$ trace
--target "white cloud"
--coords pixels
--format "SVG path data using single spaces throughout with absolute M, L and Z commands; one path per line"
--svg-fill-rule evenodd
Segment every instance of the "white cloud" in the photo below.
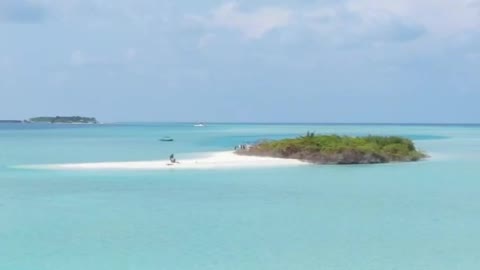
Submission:
M 387 1 L 367 0 L 347 0 L 339 2 L 318 3 L 306 6 L 299 4 L 294 8 L 289 8 L 274 6 L 266 6 L 248 10 L 241 9 L 237 2 L 228 2 L 212 10 L 208 16 L 196 16 L 196 21 L 210 28 L 221 28 L 239 31 L 248 39 L 258 39 L 276 29 L 281 29 L 294 24 L 297 29 L 308 29 L 325 40 L 335 43 L 347 43 L 351 41 L 390 42 L 401 42 L 415 40 L 424 35 L 429 35 L 436 38 L 446 38 L 480 30 L 480 0 L 391 0 Z M 208 34 L 202 38 L 201 44 L 208 40 Z
M 239 31 L 248 39 L 257 39 L 261 38 L 266 34 L 276 29 L 288 26 L 292 21 L 293 18 L 292 13 L 289 9 L 280 7 L 262 7 L 248 11 L 241 10 L 236 2 L 229 2 L 213 10 L 208 17 L 197 17 L 197 20 L 209 26 L 213 27 L 222 28 Z
M 480 26 L 480 15 L 478 5 L 478 0 L 397 0 L 386 1 L 365 0 L 355 0 L 346 3 L 346 8 L 356 13 L 360 14 L 365 18 L 374 20 L 379 17 L 387 15 L 397 17 L 412 23 L 424 26 L 428 32 L 434 35 L 445 36 L 453 35 L 468 31 L 477 30 Z
M 395 15 L 388 12 L 378 12 L 375 10 L 365 10 L 361 11 L 351 7 L 349 3 L 342 3 L 328 6 L 322 6 L 302 13 L 302 17 L 301 22 L 302 26 L 314 31 L 324 41 L 339 45 L 349 45 L 363 43 L 402 42 L 414 40 L 425 34 L 426 31 L 422 25 L 416 23 Z
M 387 1 L 365 0 L 348 0 L 341 2 L 311 5 L 308 10 L 300 10 L 296 12 L 300 17 L 300 27 L 311 29 L 322 41 L 335 44 L 348 45 L 356 43 L 372 44 L 390 42 L 399 42 L 412 41 L 424 37 L 436 42 L 446 41 L 450 42 L 474 35 L 480 30 L 480 0 L 391 0 Z

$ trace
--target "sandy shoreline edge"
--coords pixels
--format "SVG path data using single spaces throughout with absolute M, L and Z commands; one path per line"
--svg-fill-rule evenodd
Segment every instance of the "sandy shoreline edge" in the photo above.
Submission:
M 288 159 L 265 157 L 261 157 L 237 155 L 232 151 L 226 151 L 222 152 L 216 152 L 196 158 L 178 160 L 181 163 L 171 164 L 169 160 L 147 161 L 120 162 L 79 163 L 36 165 L 18 166 L 18 168 L 31 169 L 56 170 L 165 170 L 188 169 L 211 169 L 234 168 L 252 168 L 307 165 L 308 163 L 293 159 Z

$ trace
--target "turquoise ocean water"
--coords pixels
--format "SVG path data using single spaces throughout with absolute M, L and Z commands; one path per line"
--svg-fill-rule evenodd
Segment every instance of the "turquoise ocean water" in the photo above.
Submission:
M 359 270 L 414 269 L 425 270 L 480 269 L 480 126 L 418 125 L 276 125 L 218 124 L 196 129 L 190 124 L 130 124 L 83 126 L 0 124 L 0 269 L 10 270 L 183 269 L 310 269 L 355 269 Z M 266 138 L 280 138 L 300 135 L 308 131 L 357 135 L 400 135 L 412 138 L 420 148 L 431 154 L 432 158 L 419 163 L 351 166 L 313 166 L 284 168 L 158 171 L 56 171 L 19 169 L 19 165 L 108 161 L 126 161 L 166 159 L 171 152 L 180 160 L 200 153 L 231 149 L 235 144 L 252 142 Z M 157 140 L 164 136 L 172 136 L 176 142 L 162 143 Z

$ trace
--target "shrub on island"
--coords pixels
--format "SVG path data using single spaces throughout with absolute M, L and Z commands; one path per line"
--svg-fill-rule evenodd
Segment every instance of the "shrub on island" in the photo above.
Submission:
M 304 136 L 296 138 L 271 141 L 263 141 L 244 149 L 236 150 L 237 153 L 242 155 L 265 156 L 273 157 L 297 159 L 319 164 L 369 164 L 395 162 L 407 162 L 418 161 L 428 156 L 422 152 L 417 150 L 414 144 L 410 139 L 396 136 L 370 136 L 358 137 L 331 135 L 316 135 L 313 133 L 309 132 Z

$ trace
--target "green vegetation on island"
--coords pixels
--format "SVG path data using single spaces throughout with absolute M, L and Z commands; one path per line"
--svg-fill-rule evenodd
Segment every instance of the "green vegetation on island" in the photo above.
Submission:
M 306 136 L 302 136 L 297 138 L 272 141 L 263 141 L 245 149 L 237 150 L 237 153 L 242 155 L 265 156 L 273 157 L 297 159 L 319 164 L 369 164 L 395 162 L 401 162 L 418 161 L 428 156 L 417 149 L 414 144 L 410 139 L 394 136 L 374 136 L 356 137 L 332 135 L 318 135 L 308 132 Z
M 34 123 L 47 123 L 72 124 L 97 124 L 98 122 L 95 118 L 91 117 L 71 116 L 58 116 L 54 117 L 37 117 L 29 119 L 29 122 Z

